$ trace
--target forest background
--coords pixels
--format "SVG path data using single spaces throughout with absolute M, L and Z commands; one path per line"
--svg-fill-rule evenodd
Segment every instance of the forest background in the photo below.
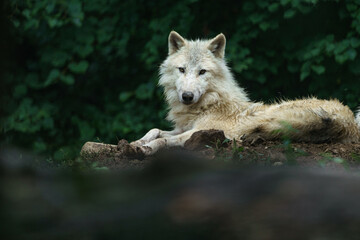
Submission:
M 48 161 L 58 164 L 67 164 L 77 157 L 81 147 L 87 141 L 97 141 L 116 144 L 119 139 L 135 140 L 154 127 L 168 129 L 172 127 L 165 119 L 167 111 L 161 88 L 157 87 L 159 66 L 167 55 L 167 38 L 170 31 L 175 30 L 187 39 L 212 38 L 222 31 L 227 37 L 226 59 L 239 84 L 246 88 L 252 100 L 268 102 L 285 98 L 298 98 L 312 96 L 323 98 L 338 98 L 354 110 L 360 103 L 360 1 L 290 0 L 270 1 L 266 0 L 230 1 L 180 0 L 176 1 L 116 0 L 43 0 L 35 1 L 14 0 L 2 2 L 0 49 L 2 53 L 0 63 L 2 73 L 0 87 L 1 113 L 0 117 L 1 131 L 1 146 L 10 145 L 28 149 L 37 154 L 45 156 Z

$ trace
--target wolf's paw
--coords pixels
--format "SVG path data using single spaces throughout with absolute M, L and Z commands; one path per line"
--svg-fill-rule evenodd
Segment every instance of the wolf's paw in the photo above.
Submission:
M 153 149 L 150 147 L 146 146 L 143 146 L 139 147 L 139 148 L 145 156 L 148 156 L 153 154 Z
M 148 142 L 144 140 L 136 140 L 138 141 L 131 142 L 130 145 L 132 148 L 136 149 L 137 153 L 139 151 L 143 153 L 146 156 L 151 155 L 153 152 L 152 148 L 146 145 L 147 143 L 148 145 Z
M 137 146 L 134 144 L 130 144 L 125 140 L 123 139 L 119 141 L 117 147 L 118 153 L 122 158 L 135 159 L 143 159 L 146 155 L 150 155 L 147 153 L 150 151 L 146 148 L 148 147 L 141 146 Z
M 130 143 L 131 146 L 136 147 L 140 147 L 144 146 L 147 142 L 144 140 L 140 140 L 142 139 L 135 141 L 134 141 Z

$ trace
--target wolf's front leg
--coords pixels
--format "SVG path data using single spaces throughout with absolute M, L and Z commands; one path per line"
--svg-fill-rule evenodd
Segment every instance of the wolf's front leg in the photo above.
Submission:
M 131 145 L 138 146 L 138 147 L 143 146 L 148 143 L 156 139 L 160 138 L 167 137 L 182 133 L 183 131 L 180 129 L 175 129 L 171 131 L 163 131 L 159 129 L 155 128 L 153 129 L 152 129 L 144 136 L 140 139 L 131 143 Z
M 199 131 L 194 129 L 182 133 L 177 135 L 159 138 L 156 139 L 144 145 L 143 146 L 143 150 L 146 155 L 151 155 L 155 153 L 159 150 L 166 147 L 183 146 L 184 146 L 185 142 L 191 137 L 194 132 Z

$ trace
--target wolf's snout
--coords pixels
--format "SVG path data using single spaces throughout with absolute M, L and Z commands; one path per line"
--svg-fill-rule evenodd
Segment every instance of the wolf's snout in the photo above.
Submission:
M 194 98 L 194 94 L 191 92 L 187 91 L 182 94 L 183 103 L 186 104 L 191 104 Z

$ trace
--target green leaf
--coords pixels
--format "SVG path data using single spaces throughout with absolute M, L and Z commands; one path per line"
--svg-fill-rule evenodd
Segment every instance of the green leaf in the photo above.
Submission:
M 61 75 L 60 77 L 61 81 L 67 84 L 68 85 L 73 85 L 75 81 L 74 77 L 71 75 Z
M 30 14 L 31 14 L 29 9 L 24 9 L 22 12 L 22 14 L 25 18 L 30 19 Z
M 142 84 L 136 89 L 135 94 L 137 98 L 142 100 L 149 99 L 152 97 L 154 90 L 154 85 L 152 83 L 148 83 L 146 84 Z
M 248 69 L 248 65 L 247 64 L 238 62 L 239 63 L 234 64 L 234 68 L 233 68 L 235 72 L 241 73 L 243 70 L 247 70 Z
M 85 58 L 86 57 L 93 52 L 94 49 L 93 48 L 91 45 L 81 45 L 76 48 L 76 51 L 81 58 Z
M 308 71 L 304 72 L 301 72 L 300 77 L 300 81 L 303 81 L 304 80 L 309 76 L 310 72 L 306 72 Z
M 342 64 L 348 60 L 348 57 L 344 54 L 340 54 L 342 55 L 336 55 L 335 58 L 336 62 L 339 62 L 337 63 Z
M 263 19 L 264 15 L 256 12 L 256 13 L 253 14 L 249 16 L 250 21 L 254 24 L 257 24 L 258 23 Z
M 346 6 L 349 12 L 353 12 L 357 10 L 358 8 L 358 6 L 354 4 L 350 4 L 352 3 L 346 5 Z
M 60 75 L 60 71 L 57 69 L 52 69 L 48 76 L 48 77 L 44 84 L 45 87 L 50 85 L 56 81 L 59 77 Z
M 311 69 L 319 75 L 323 74 L 325 71 L 325 67 L 321 65 L 314 65 L 310 67 L 313 68 Z
M 290 3 L 292 0 L 282 0 L 280 1 L 281 5 L 283 5 L 284 6 Z
M 26 30 L 30 30 L 30 29 L 34 30 L 38 29 L 40 21 L 37 19 L 31 19 L 27 21 L 26 21 L 24 25 L 24 29 Z
M 266 31 L 268 28 L 269 30 L 270 24 L 267 22 L 261 22 L 259 25 L 260 29 L 264 31 Z
M 60 67 L 64 66 L 64 65 L 69 58 L 69 56 L 66 52 L 62 51 L 56 51 L 50 56 L 52 57 L 51 61 L 52 65 L 56 67 Z
M 82 4 L 80 1 L 76 0 L 71 0 L 68 5 L 69 12 L 72 19 L 73 24 L 78 27 L 81 27 L 82 25 L 82 21 L 84 18 L 84 14 L 82 10 Z
M 360 39 L 358 38 L 353 37 L 353 39 L 352 37 L 350 41 L 351 47 L 356 48 L 360 46 Z
M 332 52 L 333 52 L 335 48 L 335 44 L 331 43 L 327 43 L 325 48 L 326 52 L 328 55 L 332 54 Z
M 357 55 L 357 51 L 353 48 L 348 49 L 345 53 L 347 55 L 348 59 L 353 60 L 355 59 Z
M 58 22 L 59 21 L 55 18 L 49 18 L 51 19 L 47 19 L 49 20 L 47 21 L 50 28 L 53 28 L 57 26 Z
M 269 12 L 274 12 L 278 10 L 279 4 L 277 3 L 273 3 L 269 5 L 268 8 Z
M 284 18 L 287 19 L 292 18 L 296 13 L 297 12 L 293 9 L 289 9 L 285 11 L 284 14 Z
M 122 92 L 119 94 L 119 98 L 120 102 L 126 102 L 132 95 L 133 97 L 133 93 L 131 92 Z
M 53 2 L 49 2 L 46 7 L 45 9 L 48 14 L 49 12 L 49 14 L 53 12 L 55 8 L 55 3 Z
M 343 41 L 337 44 L 336 45 L 334 51 L 335 54 L 339 54 L 343 52 L 349 47 L 350 43 L 350 41 L 346 39 L 346 40 Z
M 49 117 L 45 117 L 47 118 L 44 118 L 42 124 L 43 124 L 43 128 L 46 129 L 52 129 L 54 127 L 54 123 L 53 118 Z
M 107 29 L 104 29 L 100 28 L 97 32 L 97 40 L 99 43 L 103 43 L 109 41 L 111 38 L 113 33 L 111 31 L 107 31 Z
M 83 73 L 85 73 L 88 68 L 89 64 L 87 61 L 83 60 L 78 63 L 74 63 L 74 62 L 69 64 L 69 69 L 73 72 L 78 74 Z

